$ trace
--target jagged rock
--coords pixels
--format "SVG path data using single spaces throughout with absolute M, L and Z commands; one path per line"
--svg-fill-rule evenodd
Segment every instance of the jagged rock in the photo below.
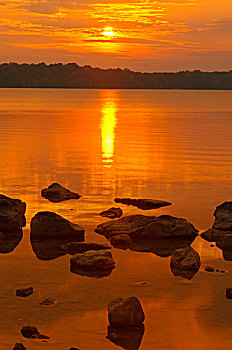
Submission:
M 167 215 L 163 215 L 158 217 L 141 215 L 131 215 L 116 220 L 108 222 L 98 225 L 94 231 L 105 236 L 106 238 L 110 238 L 117 235 L 126 234 L 130 236 L 133 240 L 140 239 L 175 238 L 192 238 L 196 237 L 198 231 L 196 230 L 194 226 L 185 219 L 171 216 Z
M 78 194 L 69 190 L 57 183 L 53 183 L 53 184 L 49 186 L 41 191 L 41 196 L 49 200 L 50 201 L 55 203 L 67 200 L 74 199 L 79 199 L 81 196 Z
M 232 231 L 232 201 L 230 202 L 225 202 L 222 204 L 216 207 L 216 209 L 214 213 L 215 219 L 215 221 L 212 228 L 215 229 L 225 231 Z
M 129 235 L 125 234 L 119 234 L 121 235 L 113 236 L 110 240 L 110 241 L 112 245 L 112 246 L 117 247 L 122 247 L 130 245 L 133 241 Z
M 17 289 L 16 292 L 16 296 L 25 297 L 27 297 L 31 295 L 32 293 L 33 295 L 33 287 L 28 287 L 30 288 L 21 289 Z
M 71 271 L 78 274 L 85 275 L 91 277 L 101 277 L 108 276 L 115 267 L 115 263 L 112 256 L 111 252 L 103 250 L 104 251 L 91 251 L 85 252 L 81 254 L 77 254 L 70 259 Z
M 22 227 L 24 227 L 26 223 L 25 214 L 24 216 L 26 209 L 26 204 L 20 200 L 18 199 L 12 199 L 6 196 L 2 195 L 0 195 L 0 230 L 5 236 L 7 232 L 8 233 L 12 233 L 20 231 Z
M 13 349 L 14 350 L 26 350 L 26 347 L 21 343 L 15 343 L 15 345 Z
M 95 243 L 91 243 L 81 242 L 82 243 L 76 242 L 70 242 L 70 243 L 63 245 L 62 248 L 64 250 L 68 253 L 72 255 L 79 253 L 81 253 L 92 250 L 97 250 L 95 251 L 101 250 L 105 250 L 110 249 L 112 248 L 108 245 L 99 244 Z
M 53 298 L 47 298 L 45 299 L 41 302 L 39 304 L 44 306 L 48 306 L 53 305 L 58 302 L 57 301 L 57 300 Z
M 144 321 L 145 317 L 140 301 L 136 297 L 122 298 L 117 297 L 111 300 L 108 305 L 108 317 L 110 325 L 115 327 L 124 328 L 129 328 L 138 327 L 142 325 Z
M 22 335 L 26 338 L 41 339 L 48 339 L 51 337 L 46 336 L 41 334 L 36 327 L 32 326 L 24 326 L 21 330 Z
M 172 256 L 170 263 L 171 270 L 174 275 L 176 276 L 180 276 L 185 278 L 190 279 L 194 276 L 199 269 L 201 265 L 200 257 L 198 253 L 191 247 L 184 247 L 186 248 L 181 248 L 176 250 Z
M 78 225 L 72 223 L 61 216 L 55 213 L 51 212 L 39 212 L 32 218 L 31 223 L 31 240 L 56 239 L 61 239 L 68 238 L 73 239 L 79 241 L 84 241 L 84 229 Z
M 103 217 L 107 217 L 111 219 L 120 218 L 122 216 L 123 212 L 121 208 L 117 208 L 113 207 L 105 211 L 102 211 L 99 215 Z
M 138 350 L 140 346 L 143 337 L 144 331 L 144 326 L 142 323 L 142 325 L 136 328 L 124 329 L 111 326 L 108 326 L 107 334 L 106 338 L 116 345 L 119 346 L 124 349 L 129 350 Z
M 158 209 L 158 208 L 171 205 L 171 203 L 166 201 L 161 200 L 145 199 L 140 199 L 122 198 L 116 198 L 113 200 L 117 203 L 120 203 L 128 205 L 136 206 L 138 208 L 143 210 Z

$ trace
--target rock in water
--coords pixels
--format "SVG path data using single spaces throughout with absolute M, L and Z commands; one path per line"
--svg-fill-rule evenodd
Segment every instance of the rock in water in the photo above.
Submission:
M 108 326 L 107 334 L 108 333 L 106 337 L 108 340 L 124 349 L 129 350 L 138 350 L 140 346 L 143 337 L 144 331 L 144 327 L 143 323 L 140 327 L 127 329 L 110 326 Z
M 92 277 L 101 277 L 108 276 L 115 267 L 115 263 L 112 256 L 111 252 L 105 251 L 89 251 L 81 254 L 77 254 L 70 259 L 71 268 L 71 272 Z
M 170 263 L 171 270 L 174 275 L 176 276 L 180 276 L 185 278 L 190 279 L 194 276 L 199 269 L 201 265 L 200 257 L 198 253 L 191 247 L 186 247 L 178 249 L 177 249 L 172 256 Z
M 153 216 L 137 215 L 131 215 L 116 220 L 108 222 L 98 225 L 94 232 L 104 235 L 107 239 L 117 235 L 128 234 L 133 240 L 140 239 L 146 239 L 169 238 L 195 238 L 197 234 L 198 230 L 196 230 L 194 226 L 185 219 L 171 216 L 167 215 L 163 215 L 158 217 Z
M 225 231 L 232 231 L 232 201 L 230 202 L 225 202 L 222 204 L 216 207 L 216 209 L 214 213 L 215 219 L 215 221 L 213 225 L 213 229 L 215 229 Z
M 53 184 L 49 186 L 41 191 L 41 196 L 49 200 L 50 201 L 55 203 L 67 200 L 74 199 L 79 199 L 81 196 L 78 194 L 69 190 L 57 183 L 53 183 Z
M 72 255 L 74 254 L 81 253 L 92 250 L 96 250 L 96 251 L 100 250 L 104 250 L 111 249 L 111 246 L 107 245 L 99 244 L 95 243 L 91 243 L 81 242 L 82 243 L 76 242 L 70 242 L 70 243 L 63 245 L 62 248 L 63 249 L 67 252 Z
M 231 288 L 226 288 L 226 298 L 228 299 L 232 299 L 232 288 L 230 287 Z
M 129 328 L 138 327 L 142 325 L 144 321 L 145 317 L 142 307 L 139 300 L 135 297 L 131 297 L 127 298 L 114 298 L 109 302 L 108 307 L 108 316 L 110 325 L 115 327 L 124 328 Z
M 158 208 L 171 205 L 171 203 L 166 201 L 161 200 L 145 199 L 140 199 L 122 198 L 116 198 L 113 200 L 117 203 L 120 203 L 128 205 L 136 206 L 138 208 L 143 210 L 158 209 Z
M 26 350 L 26 347 L 21 343 L 16 343 L 13 349 L 14 350 Z
M 126 234 L 121 234 L 119 235 L 113 236 L 110 240 L 111 243 L 113 247 L 127 247 L 133 242 L 130 236 Z
M 25 297 L 27 297 L 31 295 L 32 293 L 33 295 L 33 287 L 28 287 L 30 288 L 21 289 L 17 289 L 16 292 L 16 296 Z
M 121 208 L 117 208 L 113 207 L 105 211 L 102 211 L 99 215 L 103 217 L 107 217 L 111 219 L 120 218 L 122 216 L 123 212 Z
M 47 298 L 45 299 L 41 302 L 39 304 L 44 306 L 48 306 L 53 305 L 58 302 L 57 301 L 57 300 L 53 298 Z
M 24 326 L 21 330 L 22 335 L 26 338 L 31 339 L 49 339 L 50 337 L 41 334 L 36 327 L 32 326 Z
M 31 240 L 55 239 L 61 239 L 68 238 L 79 241 L 84 241 L 84 229 L 78 225 L 72 223 L 61 216 L 55 213 L 51 212 L 39 212 L 32 218 L 31 223 Z
M 20 200 L 18 199 L 12 199 L 6 196 L 2 195 L 0 195 L 0 231 L 5 235 L 6 232 L 12 233 L 17 232 L 23 227 L 25 226 L 26 222 L 25 216 L 26 208 L 26 204 Z

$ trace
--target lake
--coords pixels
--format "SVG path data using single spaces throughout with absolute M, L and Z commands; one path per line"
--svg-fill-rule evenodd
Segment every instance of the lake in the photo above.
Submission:
M 1 350 L 13 349 L 14 342 L 23 342 L 28 350 L 51 349 L 69 350 L 71 346 L 84 350 L 111 350 L 120 348 L 106 338 L 108 325 L 107 312 L 108 301 L 115 296 L 138 296 L 145 313 L 145 329 L 139 350 L 169 349 L 178 350 L 188 349 L 207 350 L 230 349 L 232 340 L 232 301 L 225 298 L 225 289 L 232 286 L 232 262 L 223 260 L 221 250 L 198 237 L 192 245 L 200 255 L 202 263 L 201 270 L 190 280 L 174 277 L 170 269 L 170 257 L 148 252 L 114 249 L 111 251 L 117 266 L 110 276 L 102 278 L 93 278 L 70 273 L 70 255 L 65 255 L 44 260 L 43 247 L 32 247 L 30 241 L 30 220 L 39 211 L 52 211 L 85 228 L 87 242 L 108 243 L 104 237 L 94 233 L 94 227 L 108 220 L 97 215 L 102 211 L 115 205 L 114 197 L 131 197 L 161 199 L 172 202 L 172 206 L 144 212 L 134 207 L 120 205 L 125 215 L 134 214 L 157 215 L 168 214 L 185 218 L 201 231 L 210 228 L 214 220 L 213 213 L 217 205 L 232 200 L 232 91 L 126 90 L 0 89 L 0 193 L 13 198 L 19 198 L 27 203 L 27 224 L 23 231 L 23 238 L 13 246 L 9 253 L 0 245 L 0 269 L 1 279 L 0 302 L 0 338 Z M 79 199 L 56 203 L 52 203 L 41 197 L 40 191 L 55 181 L 83 196 Z M 52 337 L 47 343 L 23 338 L 19 330 L 26 325 L 36 326 L 44 334 Z M 34 286 L 34 294 L 27 298 L 16 297 L 15 289 Z M 41 306 L 39 302 L 48 297 L 55 298 L 58 302 L 50 306 Z M 226 273 L 208 273 L 203 269 L 209 265 Z

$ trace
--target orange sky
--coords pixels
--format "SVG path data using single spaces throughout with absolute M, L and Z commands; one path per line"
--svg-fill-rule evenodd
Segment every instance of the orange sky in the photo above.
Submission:
M 134 70 L 147 71 L 175 71 L 189 69 L 216 70 L 232 70 L 231 62 L 232 42 L 232 0 L 136 0 L 102 0 L 62 0 L 0 0 L 0 62 L 32 62 L 36 63 L 43 61 L 47 63 L 62 62 L 75 62 L 80 65 L 88 64 L 93 66 L 106 67 L 127 67 Z M 110 28 L 115 35 L 109 36 L 104 35 L 105 28 Z

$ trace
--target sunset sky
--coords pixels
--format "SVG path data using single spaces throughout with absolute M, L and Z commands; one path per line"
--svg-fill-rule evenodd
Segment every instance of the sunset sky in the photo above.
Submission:
M 64 62 L 75 62 L 80 65 L 90 65 L 104 68 L 113 67 L 128 68 L 141 71 L 175 71 L 188 69 L 215 70 L 232 70 L 232 0 L 222 0 L 119 0 L 81 0 L 77 1 L 67 0 L 0 0 L 0 62 L 37 63 L 43 61 L 47 63 Z

